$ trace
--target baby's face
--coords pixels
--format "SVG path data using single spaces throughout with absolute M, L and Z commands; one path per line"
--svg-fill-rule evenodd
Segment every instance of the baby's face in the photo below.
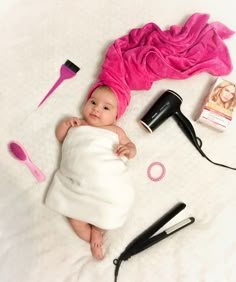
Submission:
M 94 90 L 94 91 L 88 101 L 87 101 L 83 110 L 83 115 L 88 124 L 94 126 L 102 126 L 111 125 L 115 123 L 117 114 L 117 100 L 115 96 L 111 90 L 107 88 L 99 87 Z

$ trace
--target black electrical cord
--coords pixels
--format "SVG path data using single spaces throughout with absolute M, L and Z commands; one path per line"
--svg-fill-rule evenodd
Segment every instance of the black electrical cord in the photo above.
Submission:
M 200 153 L 203 157 L 204 157 L 210 162 L 215 165 L 223 167 L 234 170 L 236 170 L 236 168 L 223 164 L 212 161 L 203 151 L 201 148 L 202 146 L 202 141 L 198 136 L 197 139 L 198 144 L 194 144 L 194 145 L 196 148 Z

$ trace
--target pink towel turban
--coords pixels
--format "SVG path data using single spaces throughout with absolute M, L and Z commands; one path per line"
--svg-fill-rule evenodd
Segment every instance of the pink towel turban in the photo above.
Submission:
M 118 110 L 117 119 L 120 118 L 125 111 L 131 99 L 130 90 L 146 90 L 151 88 L 153 82 L 165 78 L 178 79 L 185 79 L 193 75 L 204 71 L 216 76 L 220 76 L 229 74 L 233 68 L 228 50 L 223 40 L 228 38 L 235 33 L 224 25 L 218 22 L 208 24 L 209 14 L 204 14 L 194 13 L 186 22 L 183 26 L 174 25 L 168 30 L 162 31 L 155 23 L 149 23 L 140 28 L 132 29 L 130 33 L 116 40 L 108 49 L 97 81 L 89 91 L 88 99 L 97 86 L 106 85 L 112 89 L 117 98 L 118 104 Z

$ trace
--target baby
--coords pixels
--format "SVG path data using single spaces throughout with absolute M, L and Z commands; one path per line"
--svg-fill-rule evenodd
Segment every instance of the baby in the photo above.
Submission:
M 67 217 L 75 233 L 82 239 L 90 243 L 91 250 L 93 257 L 99 260 L 103 259 L 102 245 L 103 241 L 103 234 L 105 230 L 117 228 L 122 225 L 125 221 L 133 200 L 133 189 L 129 179 L 124 159 L 130 159 L 136 156 L 136 146 L 127 136 L 123 130 L 115 124 L 117 118 L 118 106 L 117 97 L 109 87 L 105 86 L 99 86 L 92 92 L 83 109 L 83 119 L 75 117 L 68 118 L 60 123 L 56 130 L 56 137 L 62 143 L 62 158 L 60 166 L 55 175 L 46 197 L 46 205 Z

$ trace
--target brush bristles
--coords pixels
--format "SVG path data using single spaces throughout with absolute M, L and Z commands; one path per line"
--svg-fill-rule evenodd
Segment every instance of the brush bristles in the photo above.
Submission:
M 10 142 L 8 145 L 8 148 L 13 157 L 14 157 L 19 160 L 23 161 L 26 160 L 26 155 L 22 147 L 18 144 L 14 142 Z
M 75 73 L 76 73 L 81 69 L 69 60 L 67 60 L 64 65 L 68 67 L 69 69 Z

